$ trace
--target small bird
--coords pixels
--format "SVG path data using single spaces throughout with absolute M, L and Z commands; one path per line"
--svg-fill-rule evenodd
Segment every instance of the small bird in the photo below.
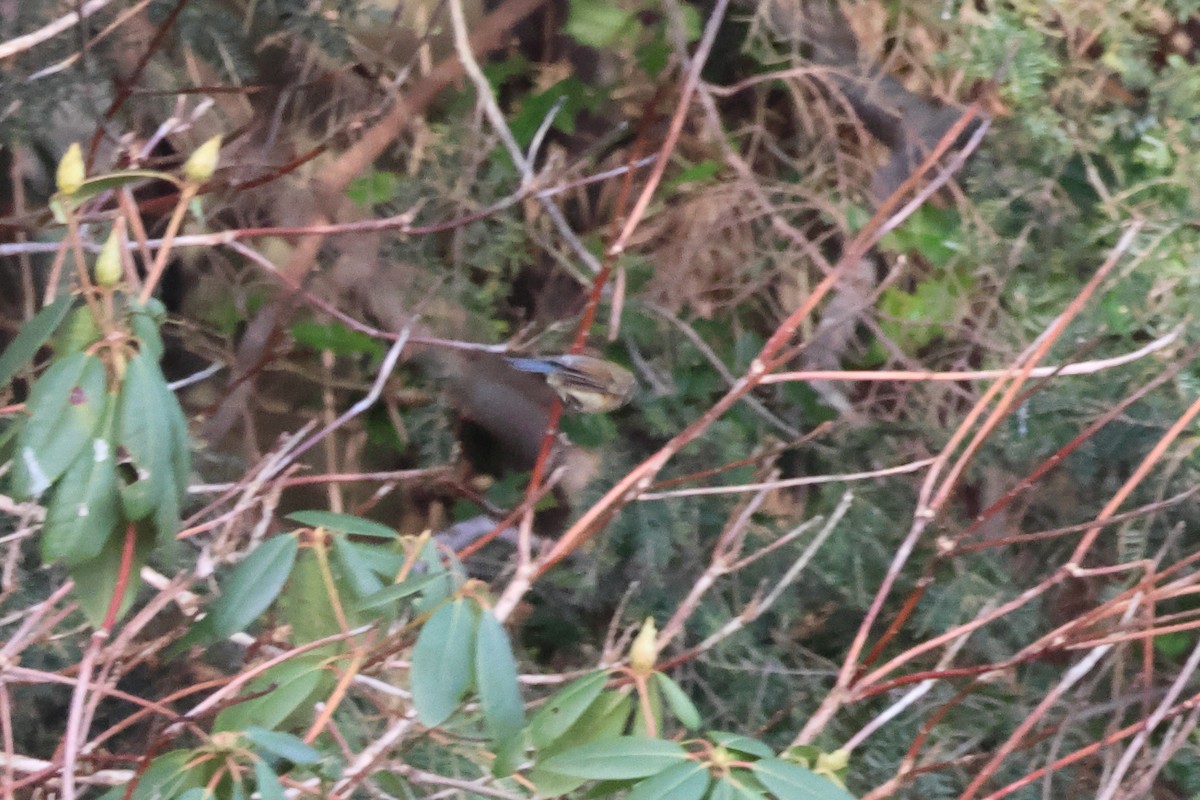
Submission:
M 537 357 L 505 357 L 508 364 L 519 371 L 543 375 L 547 385 L 555 391 L 570 409 L 586 413 L 602 413 L 614 410 L 625 404 L 631 398 L 635 383 L 633 374 L 623 367 L 603 359 L 579 354 L 563 354 Z

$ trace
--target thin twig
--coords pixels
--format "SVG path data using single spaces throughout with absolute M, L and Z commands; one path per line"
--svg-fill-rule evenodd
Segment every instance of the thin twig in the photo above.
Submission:
M 0 61 L 24 51 L 28 50 L 70 28 L 99 11 L 109 4 L 112 0 L 89 0 L 79 7 L 78 13 L 73 11 L 57 19 L 35 31 L 12 39 L 0 45 Z

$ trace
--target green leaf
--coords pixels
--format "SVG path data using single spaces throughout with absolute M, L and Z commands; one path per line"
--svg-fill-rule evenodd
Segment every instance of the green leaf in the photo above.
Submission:
M 727 788 L 732 790 L 735 800 L 765 800 L 766 796 L 760 789 L 759 785 L 747 770 L 739 769 L 733 769 L 728 776 L 721 779 L 721 783 L 726 784 Z
M 631 687 L 627 686 L 602 695 L 584 715 L 577 724 L 567 731 L 562 740 L 578 743 L 616 738 L 624 733 L 634 704 Z
M 565 32 L 580 43 L 591 47 L 602 48 L 608 47 L 624 32 L 631 29 L 637 22 L 635 14 L 631 11 L 623 9 L 604 0 L 570 0 L 570 6 Z
M 134 479 L 121 489 L 123 508 L 127 517 L 133 520 L 145 519 L 157 511 L 169 494 L 173 495 L 176 488 L 172 466 L 172 434 L 168 408 L 163 402 L 165 380 L 156 362 L 147 353 L 138 353 L 127 361 L 117 409 L 117 443 L 123 448 L 135 472 Z
M 551 112 L 556 111 L 551 128 L 570 135 L 575 132 L 577 119 L 582 112 L 598 110 L 601 105 L 601 96 L 595 87 L 590 86 L 578 77 L 573 75 L 554 84 L 543 91 L 525 97 L 521 102 L 520 109 L 511 122 L 511 128 L 514 136 L 522 148 L 527 148 Z
M 718 731 L 708 732 L 708 738 L 715 743 L 725 747 L 726 749 L 758 758 L 770 758 L 774 757 L 774 751 L 761 741 L 740 734 Z
M 687 759 L 687 751 L 678 743 L 629 735 L 574 747 L 546 760 L 544 767 L 555 772 L 591 779 L 619 779 L 642 778 L 656 774 Z
M 399 188 L 407 177 L 399 173 L 380 170 L 372 170 L 365 175 L 355 178 L 350 184 L 346 191 L 347 196 L 356 204 L 362 206 L 370 206 L 391 201 L 397 195 Z
M 168 173 L 141 169 L 133 169 L 107 173 L 86 179 L 77 191 L 65 198 L 60 192 L 53 195 L 48 205 L 58 223 L 65 224 L 67 218 L 63 205 L 65 200 L 75 207 L 106 191 L 126 185 L 141 183 L 150 180 L 164 180 L 177 186 L 181 183 L 179 178 Z
M 165 308 L 161 302 L 155 298 L 150 298 L 144 306 L 135 301 L 131 301 L 129 310 L 131 331 L 140 344 L 140 350 L 147 353 L 155 362 L 160 361 L 165 350 L 159 329 L 166 313 Z
M 393 581 L 404 565 L 407 559 L 403 553 L 397 552 L 393 549 L 373 546 L 369 548 L 372 554 L 370 565 L 372 572 L 387 582 Z
M 714 781 L 709 795 L 707 800 L 736 800 L 737 796 L 735 786 L 723 776 Z
M 136 780 L 136 785 L 132 794 L 133 800 L 149 800 L 153 798 L 173 798 L 192 788 L 202 787 L 205 777 L 201 769 L 186 767 L 195 757 L 194 751 L 179 749 L 162 754 L 154 758 L 144 772 Z M 105 795 L 100 800 L 120 800 L 124 798 L 127 786 L 121 784 Z
M 308 642 L 341 632 L 341 624 L 331 605 L 329 591 L 319 559 L 313 547 L 301 549 L 287 583 L 276 603 L 278 616 L 291 626 L 293 642 Z M 334 642 L 320 648 L 318 652 L 328 655 L 343 651 L 347 645 L 343 642 Z M 346 606 L 347 622 L 351 627 L 357 627 L 357 622 L 350 619 L 349 612 L 356 611 L 352 606 Z
M 174 484 L 169 482 L 153 512 L 151 517 L 156 536 L 157 545 L 165 546 L 174 542 L 179 526 L 181 511 L 178 494 L 174 489 Z
M 262 542 L 234 569 L 222 586 L 221 594 L 208 611 L 214 635 L 224 638 L 243 629 L 268 608 L 278 595 L 291 572 L 298 550 L 298 543 L 293 535 L 280 535 Z
M 191 476 L 191 446 L 187 420 L 177 398 L 164 380 L 160 385 L 160 395 L 165 408 L 170 440 L 170 462 L 171 476 L 174 488 L 173 496 L 177 499 L 178 503 L 182 503 L 186 495 Z
M 296 711 L 316 696 L 325 674 L 323 668 L 324 658 L 306 655 L 277 664 L 249 683 L 242 694 L 250 699 L 225 708 L 218 714 L 213 726 L 214 731 L 242 731 L 254 724 L 269 729 L 278 727 Z
M 442 572 L 413 575 L 399 583 L 388 586 L 362 599 L 357 606 L 361 611 L 392 603 L 396 601 L 417 593 L 436 581 L 448 581 L 448 575 Z
M 945 267 L 962 248 L 961 235 L 961 219 L 954 210 L 927 205 L 921 207 L 898 228 L 884 236 L 880 242 L 881 249 L 898 253 L 917 251 L 937 267 Z
M 314 528 L 321 527 L 350 534 L 394 541 L 400 536 L 395 530 L 380 523 L 347 514 L 315 510 L 294 512 L 288 515 L 289 519 Z
M 660 672 L 655 672 L 652 679 L 657 683 L 668 706 L 680 722 L 688 729 L 694 729 L 699 727 L 701 721 L 699 711 L 681 687 L 669 676 Z
M 360 598 L 371 596 L 383 589 L 383 581 L 371 570 L 371 555 L 370 551 L 377 548 L 361 546 L 349 541 L 345 536 L 335 533 L 332 537 L 334 559 L 340 568 L 341 576 L 348 582 L 355 597 Z
M 264 760 L 260 759 L 254 762 L 257 792 L 261 800 L 285 800 L 286 796 L 279 780 L 270 766 Z
M 622 735 L 631 713 L 633 702 L 629 685 L 615 691 L 602 693 L 577 721 L 561 736 L 540 750 L 538 764 L 527 774 L 543 796 L 554 796 L 569 793 L 588 780 L 555 772 L 544 767 L 543 762 L 556 754 L 585 743 L 613 739 Z
M 809 745 L 793 745 L 780 752 L 779 757 L 791 763 L 795 763 L 806 768 L 812 768 L 816 763 L 822 752 L 820 748 L 815 745 L 807 744 Z
M 22 324 L 18 333 L 0 356 L 0 387 L 7 385 L 15 374 L 30 364 L 40 348 L 50 339 L 71 309 L 75 299 L 72 295 L 64 295 L 45 307 L 28 321 Z
M 91 441 L 108 405 L 105 369 L 102 361 L 94 355 L 80 352 L 65 357 L 52 364 L 33 385 L 25 406 L 30 412 L 17 439 L 13 470 L 13 491 L 18 497 L 27 498 L 39 497 L 57 481 Z
M 329 351 L 338 356 L 355 356 L 362 354 L 374 357 L 381 357 L 387 349 L 378 341 L 367 334 L 338 323 L 326 324 L 306 321 L 294 323 L 291 327 L 291 333 L 296 342 L 317 351 Z
M 473 602 L 460 598 L 440 607 L 421 629 L 412 653 L 411 672 L 411 687 L 418 717 L 424 726 L 433 727 L 441 724 L 457 709 L 473 680 L 473 652 L 477 622 Z
M 854 800 L 853 796 L 830 781 L 803 767 L 776 758 L 767 758 L 755 762 L 749 767 L 755 777 L 773 794 L 781 800 Z
M 1193 648 L 1195 644 L 1195 635 L 1185 632 L 1175 632 L 1154 637 L 1153 641 L 1155 651 L 1167 658 L 1178 658 Z
M 527 777 L 536 787 L 538 797 L 557 797 L 567 795 L 579 787 L 588 782 L 587 778 L 564 774 L 547 769 L 539 764 L 527 773 Z
M 54 334 L 51 344 L 57 357 L 61 358 L 69 354 L 83 351 L 100 340 L 103 334 L 90 308 L 85 305 L 73 309 Z
M 69 567 L 69 572 L 75 584 L 74 590 L 82 612 L 93 627 L 99 628 L 104 620 L 115 590 L 121 562 L 124 543 L 124 529 L 119 529 L 107 539 L 96 557 Z M 129 568 L 128 581 L 115 618 L 120 619 L 131 607 L 140 586 L 140 571 L 154 547 L 153 537 L 137 533 L 132 560 Z
M 510 739 L 518 738 L 525 722 L 523 705 L 519 688 L 517 667 L 506 631 L 489 609 L 481 609 L 476 631 L 475 652 L 475 676 L 486 730 L 490 738 L 498 744 Z
M 710 781 L 707 766 L 693 761 L 674 765 L 651 777 L 636 784 L 625 800 L 701 800 L 707 791 Z
M 685 38 L 689 43 L 693 43 L 699 40 L 702 34 L 704 21 L 698 8 L 688 5 L 682 5 L 679 9 L 683 24 Z
M 430 574 L 439 574 L 444 576 L 445 580 L 432 582 L 423 588 L 420 598 L 413 603 L 414 609 L 420 613 L 427 613 L 440 606 L 463 581 L 461 566 L 455 558 L 450 561 L 450 570 L 444 563 L 434 541 L 430 539 L 423 546 L 418 557 L 417 563 Z
M 677 185 L 690 182 L 707 182 L 714 178 L 722 168 L 722 164 L 718 161 L 710 159 L 694 164 L 684 169 L 670 181 L 670 185 Z
M 570 728 L 593 703 L 600 694 L 607 682 L 608 676 L 606 671 L 600 670 L 581 677 L 566 686 L 540 708 L 531 720 L 530 727 L 534 746 L 539 749 L 544 748 L 558 739 Z
M 244 737 L 261 749 L 297 764 L 304 765 L 318 763 L 322 757 L 319 751 L 313 748 L 297 737 L 288 733 L 271 730 L 256 725 L 247 727 L 243 732 Z
M 104 544 L 120 527 L 121 519 L 115 459 L 111 444 L 104 438 L 94 438 L 90 448 L 85 448 L 66 472 L 56 488 L 47 509 L 41 542 L 42 560 L 47 563 L 62 561 L 69 565 L 79 564 L 98 555 Z

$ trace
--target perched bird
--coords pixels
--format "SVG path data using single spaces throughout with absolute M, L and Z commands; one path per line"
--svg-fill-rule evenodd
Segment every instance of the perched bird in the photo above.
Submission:
M 555 391 L 569 408 L 585 413 L 602 413 L 614 410 L 625 404 L 632 395 L 635 383 L 633 374 L 623 367 L 603 359 L 579 354 L 564 354 L 538 357 L 505 357 L 508 364 L 516 370 L 544 376 L 547 385 Z

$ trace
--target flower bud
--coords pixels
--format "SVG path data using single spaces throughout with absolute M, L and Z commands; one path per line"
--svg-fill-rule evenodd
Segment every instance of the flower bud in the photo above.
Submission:
M 633 642 L 630 649 L 630 666 L 635 674 L 648 675 L 653 671 L 658 655 L 658 650 L 656 645 L 657 633 L 655 623 L 652 617 L 647 617 L 645 623 Z
M 199 184 L 211 178 L 219 163 L 219 154 L 221 143 L 221 135 L 212 137 L 197 148 L 186 161 L 183 167 L 184 177 L 190 182 Z
M 727 770 L 736 760 L 732 752 L 722 745 L 716 745 L 711 752 L 710 760 L 713 766 L 722 771 Z
M 818 755 L 817 762 L 818 771 L 825 771 L 829 773 L 835 773 L 847 768 L 849 764 L 850 752 L 845 749 L 838 749 L 828 753 L 822 753 Z
M 86 170 L 80 144 L 76 142 L 70 145 L 57 166 L 56 175 L 56 184 L 59 191 L 66 195 L 72 195 L 80 189 L 86 177 Z
M 94 272 L 95 281 L 100 287 L 112 288 L 120 282 L 122 275 L 120 240 L 117 230 L 114 228 L 107 239 L 95 263 Z

